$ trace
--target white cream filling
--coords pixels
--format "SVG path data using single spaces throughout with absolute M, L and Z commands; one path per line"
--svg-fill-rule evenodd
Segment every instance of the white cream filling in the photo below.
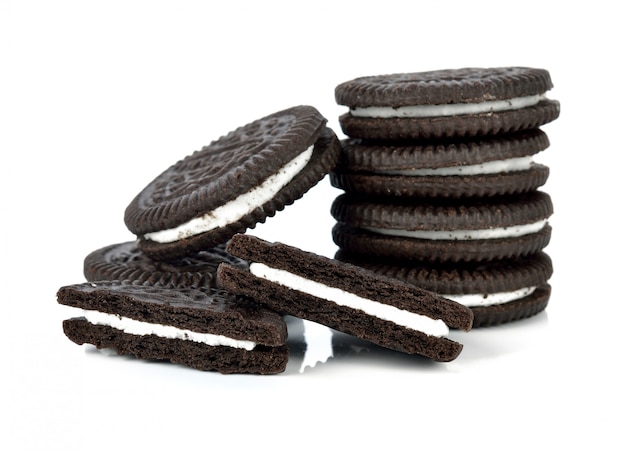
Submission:
M 450 176 L 490 174 L 529 170 L 533 164 L 533 156 L 527 156 L 525 157 L 514 158 L 481 163 L 481 164 L 434 168 L 428 168 L 401 170 L 374 170 L 379 174 L 409 176 Z
M 358 107 L 350 109 L 350 115 L 357 117 L 387 118 L 408 117 L 412 117 L 416 118 L 427 117 L 453 116 L 458 115 L 475 114 L 513 110 L 529 107 L 537 104 L 546 98 L 545 94 L 535 95 L 499 100 L 471 103 L 424 105 L 393 107 L 383 107 L 379 106 L 363 107 Z
M 489 306 L 507 303 L 513 301 L 529 296 L 536 290 L 535 286 L 531 287 L 526 287 L 514 291 L 494 293 L 492 294 L 439 294 L 443 297 L 464 305 L 464 306 L 468 307 Z
M 250 272 L 255 276 L 316 297 L 333 302 L 339 305 L 359 310 L 367 314 L 399 325 L 413 330 L 420 331 L 430 336 L 441 337 L 447 336 L 449 332 L 448 326 L 440 319 L 434 319 L 427 316 L 399 309 L 399 308 L 364 298 L 352 293 L 314 281 L 310 280 L 286 271 L 272 268 L 260 263 L 251 263 Z
M 493 239 L 518 237 L 539 232 L 547 224 L 548 220 L 544 219 L 533 223 L 506 227 L 472 230 L 436 231 L 426 231 L 414 230 L 414 231 L 395 229 L 363 227 L 365 229 L 379 234 L 412 238 L 430 240 L 472 240 Z
M 125 333 L 141 336 L 146 335 L 155 335 L 162 338 L 187 340 L 205 344 L 211 346 L 226 346 L 248 350 L 252 350 L 256 345 L 253 341 L 239 340 L 220 335 L 205 333 L 200 333 L 167 325 L 157 324 L 139 321 L 122 316 L 90 310 L 84 310 L 82 315 L 89 322 L 96 325 L 105 325 L 122 331 Z
M 219 207 L 214 210 L 199 217 L 194 218 L 174 228 L 145 234 L 143 238 L 160 243 L 169 243 L 225 226 L 238 220 L 269 201 L 301 171 L 308 164 L 313 152 L 313 144 L 299 155 L 265 180 L 262 184 Z

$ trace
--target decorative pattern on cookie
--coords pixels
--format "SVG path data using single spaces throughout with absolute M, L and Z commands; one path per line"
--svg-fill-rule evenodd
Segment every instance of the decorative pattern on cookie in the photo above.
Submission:
M 125 220 L 127 227 L 138 236 L 140 249 L 153 258 L 163 260 L 180 258 L 225 243 L 235 232 L 243 232 L 292 203 L 318 182 L 335 166 L 338 159 L 340 147 L 334 132 L 325 126 L 326 121 L 314 107 L 298 106 L 272 114 L 241 127 L 188 156 L 170 167 L 149 184 L 134 199 L 126 209 Z
M 548 70 L 523 67 L 504 67 L 500 68 L 467 68 L 361 77 L 339 84 L 335 90 L 336 103 L 349 107 L 349 112 L 340 116 L 340 125 L 347 136 L 355 138 L 380 139 L 421 139 L 498 134 L 536 128 L 557 118 L 560 112 L 559 102 L 546 98 L 546 92 L 553 87 Z
M 212 249 L 200 251 L 191 256 L 169 261 L 158 261 L 150 258 L 138 248 L 136 240 L 107 246 L 94 251 L 87 256 L 84 261 L 84 275 L 87 281 L 131 281 L 138 284 L 193 288 L 206 288 L 215 287 L 215 276 L 218 266 L 222 262 L 226 262 L 247 269 L 248 263 L 227 253 L 224 245 L 218 245 Z
M 419 354 L 437 361 L 449 361 L 455 359 L 461 351 L 462 345 L 447 338 L 450 327 L 469 331 L 473 320 L 472 311 L 466 307 L 409 284 L 368 271 L 360 267 L 327 258 L 280 243 L 270 243 L 249 235 L 235 235 L 227 247 L 229 253 L 251 262 L 249 271 L 226 264 L 220 264 L 217 280 L 220 287 L 238 294 L 251 297 L 275 311 L 313 321 L 389 348 L 411 354 Z
M 286 324 L 281 316 L 245 299 L 217 289 L 196 289 L 170 288 L 113 282 L 100 282 L 65 286 L 59 289 L 57 296 L 58 303 L 80 309 L 80 314 L 63 322 L 63 328 L 67 338 L 80 345 L 86 343 L 92 344 L 99 348 L 113 348 L 120 354 L 129 354 L 141 359 L 164 360 L 185 365 L 200 370 L 214 370 L 224 373 L 248 373 L 271 374 L 285 371 L 288 356 Z

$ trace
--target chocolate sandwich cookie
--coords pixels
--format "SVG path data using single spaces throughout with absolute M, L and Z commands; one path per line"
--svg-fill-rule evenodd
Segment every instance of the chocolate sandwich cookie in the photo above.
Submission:
M 419 139 L 496 134 L 536 128 L 557 118 L 561 109 L 558 101 L 547 99 L 546 94 L 553 86 L 549 72 L 542 69 L 519 67 L 497 68 L 467 68 L 361 77 L 338 85 L 335 90 L 336 103 L 350 107 L 349 111 L 340 117 L 340 125 L 347 136 L 355 138 L 382 139 Z
M 298 106 L 272 114 L 236 129 L 173 165 L 150 183 L 134 199 L 124 212 L 127 228 L 138 236 L 140 249 L 152 258 L 163 260 L 179 258 L 226 242 L 233 234 L 253 227 L 300 197 L 326 175 L 336 164 L 340 149 L 336 134 L 325 125 L 326 121 L 314 107 Z
M 200 251 L 191 256 L 169 261 L 158 261 L 150 258 L 139 249 L 136 240 L 107 246 L 96 250 L 89 254 L 84 260 L 84 275 L 87 281 L 130 281 L 139 284 L 194 288 L 209 287 L 215 287 L 215 276 L 218 266 L 222 261 L 247 269 L 248 263 L 227 253 L 223 244 L 208 250 Z
M 338 250 L 335 259 L 354 264 L 384 275 L 396 278 L 433 292 L 471 308 L 474 314 L 474 328 L 511 322 L 536 315 L 547 307 L 551 291 L 548 281 L 553 271 L 552 262 L 549 256 L 543 252 L 514 259 L 502 260 L 479 263 L 432 263 L 374 258 L 352 254 L 343 250 Z
M 473 196 L 489 196 L 520 193 L 534 190 L 545 184 L 549 175 L 549 167 L 534 162 L 533 156 L 549 147 L 548 136 L 538 128 L 517 133 L 468 139 L 431 142 L 374 142 L 357 139 L 342 140 L 342 154 L 338 166 L 331 174 L 331 183 L 336 187 L 351 192 L 383 196 L 456 197 Z
M 283 317 L 253 302 L 217 289 L 197 289 L 169 288 L 113 282 L 99 282 L 65 286 L 59 289 L 57 296 L 58 303 L 83 310 L 79 316 L 63 321 L 63 328 L 67 338 L 80 345 L 88 343 L 100 348 L 113 348 L 120 354 L 129 354 L 141 359 L 164 360 L 202 370 L 214 370 L 223 373 L 247 373 L 274 374 L 284 371 L 288 358 L 288 349 L 286 345 L 287 329 Z
M 551 198 L 541 190 L 518 195 L 502 197 L 446 199 L 422 198 L 375 198 L 351 194 L 342 194 L 335 199 L 331 208 L 331 213 L 338 223 L 332 229 L 333 240 L 342 249 L 361 254 L 402 259 L 461 262 L 511 258 L 535 253 L 548 246 L 551 234 L 551 227 L 548 222 L 553 210 Z
M 461 351 L 462 345 L 447 338 L 450 327 L 469 331 L 473 320 L 472 311 L 468 308 L 407 283 L 370 272 L 360 267 L 334 260 L 279 243 L 270 243 L 249 235 L 236 235 L 229 243 L 227 249 L 231 254 L 251 262 L 249 271 L 226 264 L 221 264 L 218 269 L 217 284 L 234 293 L 251 297 L 275 311 L 315 322 L 388 348 L 411 354 L 419 354 L 437 361 L 449 361 L 455 359 Z

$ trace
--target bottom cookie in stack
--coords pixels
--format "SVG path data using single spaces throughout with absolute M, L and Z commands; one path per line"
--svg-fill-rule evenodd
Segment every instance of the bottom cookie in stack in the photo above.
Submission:
M 354 254 L 340 249 L 335 258 L 418 286 L 469 307 L 474 313 L 473 328 L 496 325 L 526 318 L 537 314 L 547 307 L 552 287 L 548 283 L 553 271 L 552 262 L 549 256 L 543 252 L 513 259 L 499 260 L 481 263 L 474 262 L 458 263 L 441 263 L 437 264 L 404 260 L 383 259 Z

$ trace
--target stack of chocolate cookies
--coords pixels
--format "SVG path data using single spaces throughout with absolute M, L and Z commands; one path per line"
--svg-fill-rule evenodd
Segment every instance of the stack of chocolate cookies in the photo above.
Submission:
M 331 211 L 337 223 L 333 229 L 333 239 L 339 248 L 336 258 L 409 282 L 470 307 L 474 314 L 474 327 L 499 324 L 532 316 L 544 310 L 550 297 L 551 260 L 543 250 L 549 244 L 551 229 L 548 220 L 554 210 L 550 196 L 539 189 L 549 177 L 549 168 L 533 161 L 534 155 L 548 148 L 548 137 L 539 127 L 558 118 L 561 105 L 545 95 L 553 87 L 549 72 L 537 68 L 509 67 L 505 68 L 473 68 L 363 77 L 337 85 L 335 93 L 337 103 L 350 109 L 340 117 L 341 129 L 349 137 L 341 142 L 342 150 L 339 164 L 331 174 L 331 183 L 344 191 L 333 203 Z

